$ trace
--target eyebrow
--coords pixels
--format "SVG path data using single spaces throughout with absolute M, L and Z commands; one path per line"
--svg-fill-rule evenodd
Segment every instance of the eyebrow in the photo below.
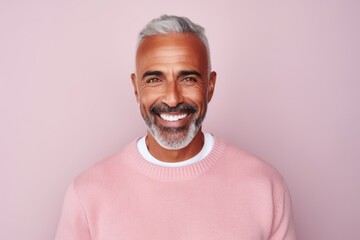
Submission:
M 179 71 L 181 72 L 177 75 L 180 76 L 191 75 L 195 75 L 199 77 L 200 78 L 201 78 L 201 74 L 199 72 L 192 70 L 182 70 L 184 71 Z
M 159 76 L 164 75 L 163 72 L 159 71 L 147 71 L 142 75 L 142 79 L 143 79 L 148 76 Z

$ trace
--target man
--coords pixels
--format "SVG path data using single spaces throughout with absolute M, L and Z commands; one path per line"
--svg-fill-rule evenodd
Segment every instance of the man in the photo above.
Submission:
M 208 42 L 202 27 L 193 23 L 189 19 L 175 16 L 163 16 L 152 21 L 141 31 L 136 55 L 136 72 L 131 75 L 136 99 L 139 104 L 141 114 L 148 128 L 147 135 L 130 143 L 123 151 L 97 164 L 79 176 L 69 188 L 65 198 L 63 210 L 57 233 L 56 240 L 77 240 L 148 239 L 165 240 L 173 239 L 190 240 L 211 239 L 272 240 L 295 240 L 291 214 L 290 198 L 283 179 L 276 170 L 261 160 L 228 144 L 223 140 L 201 130 L 208 103 L 211 99 L 215 88 L 216 74 L 211 68 Z

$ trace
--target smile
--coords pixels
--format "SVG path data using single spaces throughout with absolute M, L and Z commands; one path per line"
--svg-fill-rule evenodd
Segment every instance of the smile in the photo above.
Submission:
M 171 115 L 163 113 L 159 114 L 159 115 L 163 120 L 172 122 L 181 120 L 187 117 L 188 115 L 187 113 L 175 115 Z

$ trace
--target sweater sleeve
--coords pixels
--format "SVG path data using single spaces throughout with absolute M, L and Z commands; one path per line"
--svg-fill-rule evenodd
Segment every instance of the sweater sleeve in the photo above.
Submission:
M 269 240 L 296 240 L 294 224 L 292 216 L 292 211 L 290 195 L 286 186 L 284 182 L 283 184 L 283 189 L 282 194 L 280 198 L 277 203 L 277 208 L 276 206 L 274 217 L 271 236 L 270 236 Z
M 69 187 L 65 196 L 62 212 L 58 226 L 56 235 L 55 240 L 91 240 L 91 237 L 86 216 L 84 209 L 75 191 L 74 184 L 71 184 Z

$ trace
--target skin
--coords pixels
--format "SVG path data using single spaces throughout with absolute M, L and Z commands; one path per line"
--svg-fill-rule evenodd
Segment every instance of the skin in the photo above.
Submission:
M 176 33 L 163 35 L 148 37 L 141 42 L 137 50 L 136 57 L 136 73 L 131 74 L 132 82 L 136 99 L 140 106 L 140 111 L 143 117 L 147 117 L 164 127 L 170 127 L 177 128 L 189 125 L 191 120 L 200 117 L 205 117 L 208 102 L 211 100 L 214 90 L 216 79 L 216 72 L 208 72 L 208 58 L 206 48 L 199 38 L 193 34 L 189 33 Z M 160 146 L 148 130 L 146 138 L 146 143 L 150 153 L 156 158 L 162 161 L 169 162 L 177 162 L 189 159 L 197 154 L 202 149 L 204 142 L 204 137 L 200 126 L 200 129 L 192 140 L 186 147 L 176 150 L 170 150 Z M 193 105 L 197 107 L 197 112 L 190 114 L 184 119 L 177 121 L 166 121 L 157 115 L 151 114 L 150 108 L 155 104 L 165 104 L 170 107 L 174 107 L 181 103 L 185 103 Z M 178 115 L 182 112 L 176 113 L 165 113 L 171 115 Z

